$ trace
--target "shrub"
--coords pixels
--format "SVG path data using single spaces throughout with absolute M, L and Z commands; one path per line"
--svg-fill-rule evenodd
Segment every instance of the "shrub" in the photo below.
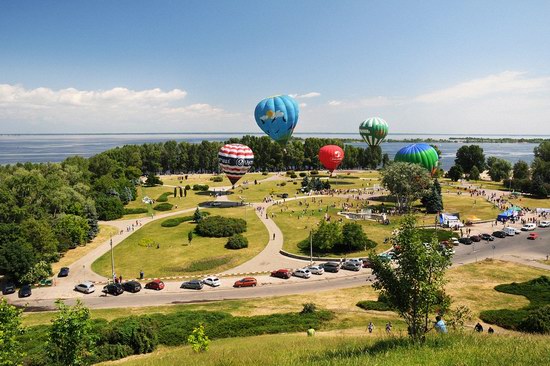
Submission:
M 290 174 L 290 176 L 289 174 L 290 178 L 295 179 L 293 178 L 297 178 L 297 175 L 294 173 Z
M 109 325 L 109 329 L 107 335 L 107 343 L 112 344 L 116 344 L 127 345 L 132 349 L 134 354 L 140 354 L 152 352 L 158 344 L 157 331 L 156 323 L 150 318 L 145 316 L 140 317 L 132 316 L 131 317 L 121 318 L 113 320 Z
M 171 192 L 165 192 L 158 197 L 156 201 L 159 202 L 168 202 L 168 197 L 174 194 Z
M 192 190 L 197 191 L 208 191 L 209 187 L 208 185 L 198 184 L 194 184 L 192 188 Z
M 216 182 L 221 182 L 223 181 L 223 177 L 218 175 L 219 176 L 214 176 L 210 178 L 211 181 Z
M 526 318 L 521 321 L 518 328 L 523 331 L 533 333 L 539 333 L 546 334 L 550 333 L 550 305 L 547 305 L 531 311 L 530 311 Z
M 124 215 L 139 214 L 141 214 L 148 213 L 148 209 L 146 208 L 124 208 Z
M 186 190 L 190 190 L 191 188 L 192 187 L 188 184 L 187 184 L 184 189 Z
M 320 173 L 316 170 L 312 170 L 311 172 L 310 170 L 310 175 L 317 175 Z
M 282 182 L 281 181 L 280 186 L 286 186 L 286 182 Z
M 94 364 L 107 361 L 112 361 L 124 358 L 130 356 L 134 354 L 134 350 L 130 346 L 123 344 L 102 344 L 96 348 L 94 357 L 92 361 Z
M 499 310 L 489 310 L 481 311 L 480 315 L 480 319 L 484 322 L 497 325 L 503 328 L 508 329 L 517 330 L 520 324 L 527 316 L 529 312 L 525 310 L 521 309 L 517 310 L 505 309 L 501 309 Z
M 248 246 L 248 239 L 243 236 L 239 234 L 234 234 L 236 235 L 231 236 L 225 246 L 228 249 L 238 249 L 247 248 Z
M 308 314 L 315 313 L 317 310 L 317 308 L 315 304 L 313 303 L 305 303 L 304 302 L 302 312 L 301 310 L 300 314 Z
M 148 187 L 152 187 L 156 185 L 163 185 L 163 183 L 158 176 L 154 175 L 155 174 L 150 174 L 147 178 L 144 184 L 144 185 Z
M 304 177 L 307 176 L 307 173 L 303 172 L 300 172 L 299 175 L 300 177 Z
M 202 219 L 197 225 L 195 229 L 196 233 L 202 236 L 207 237 L 228 237 L 233 235 L 242 233 L 246 231 L 246 221 L 242 219 L 234 218 L 230 218 L 219 216 L 213 216 Z
M 365 310 L 386 311 L 390 311 L 392 310 L 390 306 L 387 303 L 378 301 L 367 300 L 363 301 L 360 301 L 355 305 Z
M 182 217 L 170 218 L 162 221 L 161 226 L 164 227 L 174 227 L 184 222 L 192 221 L 193 220 L 193 216 L 184 216 L 186 217 Z
M 267 171 L 263 171 L 262 174 L 263 175 L 265 176 L 269 174 L 268 173 Z
M 290 175 L 288 176 L 295 174 L 295 171 L 294 170 L 290 170 L 286 172 L 286 175 Z
M 209 337 L 205 335 L 204 326 L 203 324 L 200 324 L 198 328 L 197 326 L 189 336 L 188 335 L 187 341 L 192 347 L 193 351 L 197 353 L 207 351 L 210 343 Z
M 173 205 L 169 203 L 165 202 L 166 203 L 160 203 L 153 207 L 154 210 L 159 211 L 168 211 L 172 209 Z

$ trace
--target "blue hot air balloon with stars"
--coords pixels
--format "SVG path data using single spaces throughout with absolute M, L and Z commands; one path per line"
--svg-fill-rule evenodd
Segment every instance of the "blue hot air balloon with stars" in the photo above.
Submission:
M 256 107 L 254 113 L 257 124 L 267 135 L 280 144 L 285 145 L 289 140 L 298 121 L 299 113 L 299 108 L 297 103 L 292 97 L 285 95 L 279 95 L 266 98 L 259 102 Z

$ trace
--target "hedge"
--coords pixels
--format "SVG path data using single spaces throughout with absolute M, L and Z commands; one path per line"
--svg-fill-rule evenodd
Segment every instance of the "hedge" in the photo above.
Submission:
M 210 180 L 214 182 L 223 182 L 223 177 L 221 176 L 213 176 L 215 177 L 211 177 Z
M 233 235 L 242 233 L 246 231 L 246 221 L 242 219 L 234 218 L 230 218 L 219 216 L 211 216 L 213 217 L 208 217 L 200 221 L 197 225 L 195 229 L 196 233 L 204 237 L 228 237 Z
M 197 191 L 208 191 L 209 187 L 208 185 L 196 184 L 194 184 L 192 188 L 192 190 Z
M 184 222 L 192 221 L 193 220 L 193 216 L 184 216 L 186 217 L 182 217 L 170 218 L 162 221 L 161 226 L 164 227 L 174 227 Z
M 168 197 L 173 195 L 173 192 L 165 192 L 158 197 L 156 201 L 159 202 L 168 202 Z
M 148 209 L 146 208 L 124 208 L 124 215 L 137 214 L 141 214 L 148 213 Z
M 392 309 L 387 303 L 378 301 L 366 300 L 364 301 L 360 301 L 355 305 L 365 310 L 386 311 L 392 311 Z
M 231 236 L 225 246 L 228 249 L 240 249 L 247 248 L 248 246 L 248 239 L 239 234 L 234 234 L 236 235 Z
M 172 209 L 173 205 L 169 203 L 165 202 L 166 203 L 160 203 L 153 207 L 154 210 L 159 211 L 168 211 Z

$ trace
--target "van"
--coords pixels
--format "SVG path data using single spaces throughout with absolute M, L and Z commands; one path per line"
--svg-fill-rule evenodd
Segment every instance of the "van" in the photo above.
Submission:
M 523 231 L 531 231 L 535 229 L 536 228 L 536 224 L 532 223 L 528 223 L 524 225 L 521 229 Z
M 507 236 L 515 236 L 516 234 L 516 230 L 514 228 L 510 227 L 504 227 L 502 231 L 504 231 L 505 232 Z

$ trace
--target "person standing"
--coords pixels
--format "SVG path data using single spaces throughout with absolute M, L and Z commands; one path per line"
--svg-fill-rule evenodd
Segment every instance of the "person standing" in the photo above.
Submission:
M 374 328 L 374 324 L 371 322 L 370 321 L 368 325 L 367 329 L 368 327 L 368 332 L 371 333 L 372 333 Z
M 386 332 L 387 334 L 391 334 L 392 326 L 391 322 L 387 322 L 389 323 L 386 323 Z
M 307 330 L 307 336 L 309 337 L 313 337 L 315 334 L 315 330 L 311 325 Z

